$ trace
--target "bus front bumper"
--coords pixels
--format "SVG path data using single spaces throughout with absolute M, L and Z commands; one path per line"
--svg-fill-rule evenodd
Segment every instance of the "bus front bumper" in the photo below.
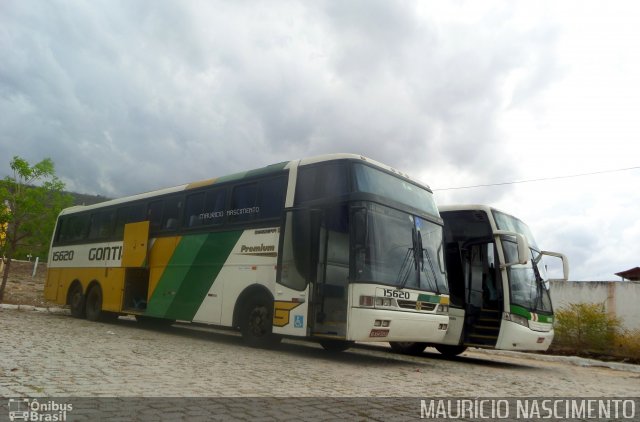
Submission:
M 348 340 L 367 342 L 414 342 L 441 343 L 446 335 L 449 319 L 447 315 L 443 315 L 365 308 L 351 308 L 350 321 L 347 334 Z
M 552 328 L 546 332 L 536 331 L 511 321 L 503 320 L 498 341 L 496 345 L 496 349 L 508 350 L 537 351 L 546 351 L 550 346 L 554 336 L 554 332 Z

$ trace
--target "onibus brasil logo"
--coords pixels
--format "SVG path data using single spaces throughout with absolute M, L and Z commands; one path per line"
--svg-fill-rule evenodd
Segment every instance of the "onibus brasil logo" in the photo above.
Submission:
M 53 400 L 48 400 L 45 402 L 39 402 L 38 399 L 9 399 L 8 408 L 10 421 L 24 421 L 61 422 L 67 420 L 68 412 L 73 411 L 73 405 L 66 403 L 60 403 Z

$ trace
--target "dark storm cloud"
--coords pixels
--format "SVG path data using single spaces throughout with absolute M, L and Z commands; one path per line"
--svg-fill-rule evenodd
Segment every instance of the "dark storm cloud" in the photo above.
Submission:
M 512 71 L 527 67 L 527 77 L 518 99 L 538 90 L 551 79 L 549 39 L 539 34 L 535 37 L 506 23 L 507 8 L 495 20 L 471 26 L 443 23 L 417 14 L 414 3 L 381 1 L 308 3 L 304 2 L 255 3 L 201 2 L 46 2 L 17 1 L 5 3 L 0 18 L 0 47 L 4 55 L 0 67 L 0 145 L 5 156 L 20 155 L 34 161 L 50 155 L 70 189 L 115 196 L 201 179 L 307 155 L 341 151 L 361 153 L 412 173 L 422 173 L 426 167 L 447 163 L 480 183 L 517 175 L 517 166 L 508 160 L 498 160 L 505 144 L 495 120 L 504 103 L 500 86 Z M 0 171 L 6 174 L 8 159 L 1 161 Z

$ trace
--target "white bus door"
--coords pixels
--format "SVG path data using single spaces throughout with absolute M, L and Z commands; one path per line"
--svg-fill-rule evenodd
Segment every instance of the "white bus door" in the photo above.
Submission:
M 308 336 L 310 332 L 309 310 L 310 288 L 315 280 L 311 279 L 314 274 L 312 270 L 317 264 L 317 229 L 313 229 L 311 210 L 291 210 L 286 212 L 284 227 L 281 233 L 280 250 L 278 256 L 277 276 L 274 297 L 273 332 L 279 334 L 297 336 Z

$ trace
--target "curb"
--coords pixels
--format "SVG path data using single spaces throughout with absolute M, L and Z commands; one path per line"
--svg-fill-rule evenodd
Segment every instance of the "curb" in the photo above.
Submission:
M 586 358 L 575 356 L 566 356 L 539 354 L 527 352 L 508 351 L 502 350 L 491 350 L 472 348 L 470 352 L 480 353 L 488 355 L 493 355 L 550 362 L 558 362 L 567 363 L 575 366 L 584 367 L 598 367 L 627 372 L 640 373 L 640 365 L 627 363 L 602 361 L 594 359 Z
M 62 308 L 56 307 L 38 307 L 30 305 L 10 304 L 0 304 L 0 309 L 4 310 L 8 310 L 29 311 L 47 313 L 63 315 L 70 315 L 69 309 Z

